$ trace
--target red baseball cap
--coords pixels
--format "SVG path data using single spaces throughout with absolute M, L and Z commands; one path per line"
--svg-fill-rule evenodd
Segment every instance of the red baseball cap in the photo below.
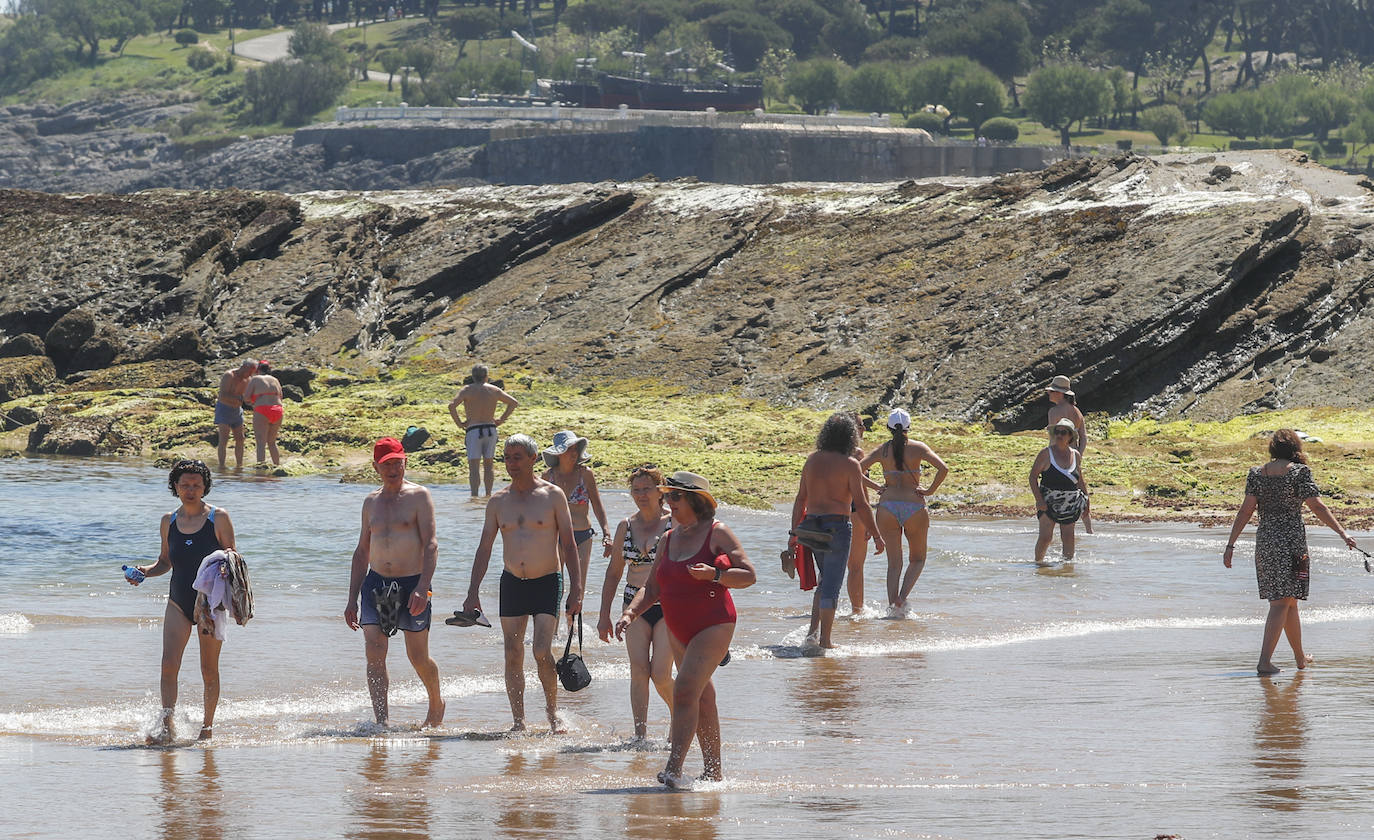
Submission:
M 382 437 L 374 444 L 373 457 L 374 463 L 380 464 L 386 461 L 399 458 L 404 459 L 406 454 L 400 441 L 391 437 Z

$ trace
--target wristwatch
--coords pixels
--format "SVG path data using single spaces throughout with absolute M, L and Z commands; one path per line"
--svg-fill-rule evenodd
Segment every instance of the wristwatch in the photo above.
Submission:
M 718 567 L 715 569 L 714 580 L 715 582 L 719 582 L 723 573 L 723 569 Z

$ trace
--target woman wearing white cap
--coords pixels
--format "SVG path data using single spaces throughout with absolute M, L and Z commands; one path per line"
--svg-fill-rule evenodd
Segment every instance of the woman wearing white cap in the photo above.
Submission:
M 579 557 L 583 581 L 587 581 L 593 540 L 596 532 L 590 525 L 589 511 L 594 513 L 600 526 L 604 556 L 609 556 L 611 543 L 605 511 L 592 470 L 586 464 L 588 439 L 576 435 L 572 430 L 556 432 L 552 445 L 541 452 L 548 469 L 541 478 L 560 487 L 566 496 Z
M 927 539 L 930 521 L 926 498 L 935 492 L 948 474 L 948 466 L 926 443 L 906 439 L 912 420 L 908 411 L 895 408 L 890 414 L 886 424 L 893 437 L 865 457 L 860 465 L 865 474 L 875 462 L 881 464 L 885 479 L 876 515 L 876 524 L 885 543 L 888 559 L 887 586 L 889 605 L 895 609 L 902 609 L 924 568 L 927 552 Z M 934 478 L 924 490 L 920 485 L 922 462 L 931 464 L 936 470 Z M 906 573 L 902 574 L 902 536 L 907 540 L 909 558 Z

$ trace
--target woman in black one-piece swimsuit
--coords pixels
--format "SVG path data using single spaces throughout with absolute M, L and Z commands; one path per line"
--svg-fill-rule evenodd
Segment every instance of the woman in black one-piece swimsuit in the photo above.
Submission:
M 173 715 L 178 693 L 178 676 L 184 650 L 194 627 L 195 579 L 203 558 L 217 550 L 235 548 L 233 528 L 228 512 L 203 502 L 212 484 L 210 472 L 202 461 L 180 460 L 173 466 L 168 482 L 171 492 L 182 502 L 176 510 L 163 516 L 161 522 L 161 548 L 158 560 L 154 565 L 135 567 L 146 576 L 153 577 L 172 571 L 169 598 L 164 619 L 161 688 L 162 711 L 160 730 L 149 738 L 151 742 L 168 743 L 173 739 Z M 199 634 L 201 672 L 204 683 L 204 717 L 199 739 L 210 739 L 219 695 L 219 657 L 223 643 L 211 634 Z

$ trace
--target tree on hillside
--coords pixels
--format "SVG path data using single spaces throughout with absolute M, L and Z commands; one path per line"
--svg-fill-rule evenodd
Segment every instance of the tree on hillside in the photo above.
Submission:
M 884 113 L 900 110 L 905 117 L 908 111 L 904 104 L 905 99 L 897 73 L 890 65 L 876 63 L 863 64 L 847 77 L 842 84 L 842 100 L 847 107 L 860 111 Z
M 1072 64 L 1053 64 L 1036 71 L 1028 78 L 1024 105 L 1029 115 L 1046 127 L 1059 131 L 1062 145 L 1071 146 L 1070 129 L 1072 124 L 1088 117 L 1107 113 L 1112 105 L 1112 91 L 1110 83 L 1104 75 L 1085 66 Z
M 1319 142 L 1326 142 L 1331 131 L 1350 122 L 1356 105 L 1355 97 L 1333 84 L 1317 84 L 1299 96 L 1296 102 L 1296 111 L 1308 120 L 1308 128 Z
M 501 19 L 499 13 L 492 8 L 477 6 L 459 8 L 447 19 L 447 28 L 451 37 L 458 42 L 458 58 L 464 57 L 466 44 L 470 40 L 483 40 L 501 28 Z
M 1187 134 L 1187 121 L 1181 109 L 1175 105 L 1163 105 L 1146 109 L 1141 113 L 1140 118 L 1142 127 L 1156 136 L 1162 146 L 1168 146 L 1172 138 L 1184 138 Z
M 31 15 L 22 15 L 0 33 L 0 93 L 9 93 L 20 89 L 34 80 L 55 76 L 67 70 L 71 65 L 63 46 L 64 40 L 48 18 Z
M 1009 3 L 993 2 L 964 18 L 943 17 L 931 25 L 927 40 L 931 52 L 940 55 L 965 56 L 981 64 L 1009 85 L 1013 77 L 1029 69 L 1033 60 L 1030 31 L 1025 18 L 1017 7 Z
M 1152 48 L 1152 37 L 1155 24 L 1153 9 L 1143 0 L 1109 0 L 1094 19 L 1090 42 L 1093 48 L 1107 60 L 1119 65 L 1132 75 L 1132 87 L 1137 89 L 1147 56 Z
M 763 93 L 766 105 L 770 100 L 777 100 L 785 95 L 784 90 L 785 81 L 790 75 L 793 66 L 796 62 L 796 57 L 792 50 L 768 50 L 760 60 L 758 70 L 763 82 Z
M 389 93 L 393 90 L 393 84 L 394 76 L 404 64 L 404 59 L 400 50 L 396 49 L 387 49 L 381 51 L 377 57 L 379 62 L 388 74 L 387 89 Z
M 989 70 L 978 65 L 974 66 L 951 80 L 945 104 L 953 116 L 965 118 L 975 127 L 980 126 L 988 119 L 1001 113 L 1006 107 L 1005 92 L 1006 88 L 1002 81 Z
M 821 37 L 824 44 L 846 62 L 857 63 L 867 47 L 878 39 L 883 34 L 858 0 L 817 0 L 831 14 L 831 20 L 822 28 Z
M 34 0 L 35 12 L 51 21 L 57 31 L 75 43 L 77 60 L 89 47 L 89 63 L 94 65 L 98 57 L 100 40 L 107 38 L 117 38 L 119 50 L 132 36 L 149 31 L 152 25 L 151 20 L 134 0 Z
M 755 71 L 761 58 L 768 49 L 787 49 L 791 47 L 791 36 L 775 23 L 756 13 L 737 10 L 731 10 L 711 16 L 702 22 L 714 46 L 724 52 L 734 60 L 736 69 L 746 71 Z
M 978 71 L 989 72 L 970 59 L 963 57 L 944 57 L 925 60 L 915 65 L 907 75 L 907 98 L 912 110 L 919 110 L 928 105 L 942 105 L 949 109 L 952 86 L 956 79 Z M 947 121 L 941 131 L 948 131 Z
M 833 16 L 813 0 L 764 0 L 759 7 L 761 12 L 783 29 L 788 32 L 792 39 L 792 50 L 803 59 L 811 58 L 817 51 L 821 40 L 821 33 L 825 25 L 831 21 Z
M 346 54 L 341 42 L 323 23 L 303 23 L 296 26 L 288 40 L 288 52 L 291 57 L 304 61 L 312 61 L 325 64 L 335 64 L 342 65 L 347 63 Z
M 785 85 L 785 91 L 787 95 L 796 99 L 806 113 L 815 115 L 838 100 L 842 82 L 849 69 L 844 64 L 833 59 L 813 59 L 794 65 Z

